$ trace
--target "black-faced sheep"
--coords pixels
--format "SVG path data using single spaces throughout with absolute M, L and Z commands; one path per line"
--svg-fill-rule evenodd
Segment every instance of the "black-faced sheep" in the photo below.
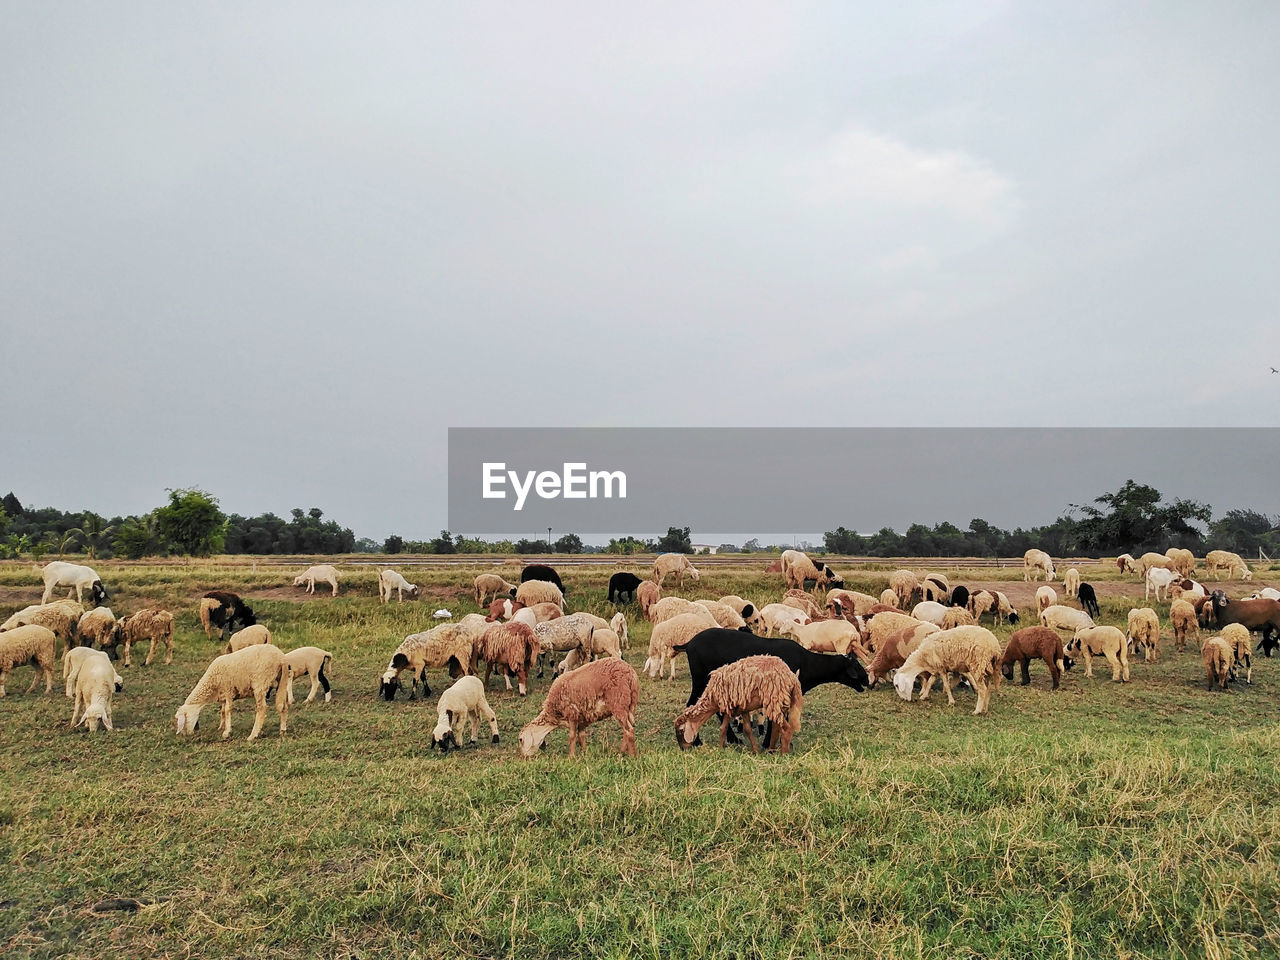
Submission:
M 635 601 L 637 588 L 644 582 L 639 576 L 629 572 L 617 572 L 611 576 L 608 586 L 608 602 L 617 604 Z
M 736 718 L 747 720 L 752 712 L 759 710 L 771 724 L 772 734 L 766 746 L 770 749 L 777 747 L 784 753 L 790 752 L 792 737 L 801 730 L 803 693 L 799 677 L 777 656 L 754 654 L 713 670 L 704 690 L 695 704 L 688 706 L 675 718 L 676 740 L 682 750 L 689 749 L 697 741 L 700 728 L 713 714 L 721 715 L 721 747 L 725 745 L 730 722 Z M 753 754 L 760 752 L 749 721 L 744 724 Z
M 106 601 L 109 597 L 100 577 L 92 568 L 62 561 L 51 561 L 41 571 L 44 588 L 41 603 L 48 603 L 54 590 L 60 587 L 68 587 L 68 598 L 72 589 L 75 591 L 77 602 L 83 603 L 83 591 L 89 590 L 91 603 L 96 606 Z
M 267 697 L 270 690 L 276 688 L 276 708 L 280 717 L 280 735 L 287 733 L 287 715 L 291 695 L 291 670 L 282 651 L 273 645 L 260 644 L 215 657 L 175 716 L 177 735 L 190 734 L 196 730 L 200 713 L 206 704 L 221 703 L 221 732 L 223 740 L 230 738 L 232 704 L 234 700 L 253 696 L 256 706 L 255 722 L 248 739 L 253 740 L 259 736 L 267 711 Z
M 439 625 L 431 630 L 406 636 L 393 654 L 380 680 L 379 694 L 385 701 L 392 701 L 401 687 L 399 676 L 406 668 L 412 672 L 410 699 L 416 699 L 418 684 L 421 680 L 424 697 L 431 693 L 426 674 L 427 668 L 446 668 L 451 677 L 474 673 L 475 645 L 478 630 L 465 623 L 459 622 Z
M 1030 684 L 1029 662 L 1033 659 L 1042 659 L 1046 664 L 1051 676 L 1052 689 L 1059 689 L 1062 670 L 1070 667 L 1070 662 L 1065 656 L 1064 647 L 1060 634 L 1051 628 L 1040 626 L 1029 626 L 1016 631 L 1011 635 L 1001 655 L 1000 664 L 1002 674 L 1006 680 L 1012 680 L 1014 664 L 1020 665 L 1022 686 Z
M 930 675 L 924 683 L 920 699 L 926 699 L 934 679 L 940 677 L 950 705 L 955 705 L 949 674 L 956 673 L 967 678 L 977 694 L 974 716 L 988 713 L 992 693 L 999 685 L 1001 648 L 995 636 L 986 628 L 970 625 L 943 631 L 926 637 L 894 676 L 894 688 L 902 699 L 910 701 L 915 680 L 922 672 Z
M 1100 610 L 1094 587 L 1088 583 L 1079 583 L 1077 589 L 1077 596 L 1083 609 L 1090 617 L 1095 619 L 1100 616 Z
M 227 640 L 230 632 L 240 627 L 251 626 L 257 622 L 252 610 L 240 597 L 233 593 L 225 591 L 209 591 L 202 596 L 199 609 L 200 620 L 207 638 L 212 638 L 212 629 L 217 629 L 224 644 Z
M 635 715 L 639 697 L 639 681 L 635 670 L 622 659 L 609 658 L 595 661 L 561 676 L 553 681 L 539 714 L 520 731 L 520 755 L 527 759 L 536 755 L 550 732 L 558 727 L 567 728 L 569 736 L 569 756 L 573 757 L 580 746 L 584 751 L 586 744 L 585 731 L 590 725 L 610 717 L 617 720 L 622 730 L 621 754 L 636 756 L 635 733 Z
M 432 747 L 444 753 L 459 746 L 457 734 L 463 731 L 464 724 L 470 726 L 470 743 L 476 745 L 480 719 L 487 721 L 491 730 L 491 743 L 499 743 L 498 723 L 494 712 L 487 701 L 483 682 L 476 676 L 467 676 L 459 679 L 442 694 L 437 705 L 438 721 L 432 733 Z

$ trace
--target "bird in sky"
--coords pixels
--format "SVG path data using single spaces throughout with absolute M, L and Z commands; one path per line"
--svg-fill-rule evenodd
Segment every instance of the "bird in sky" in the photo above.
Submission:
M 1270 368 L 1270 372 L 1274 374 L 1279 373 L 1280 373 L 1280 370 L 1273 366 L 1271 367 Z

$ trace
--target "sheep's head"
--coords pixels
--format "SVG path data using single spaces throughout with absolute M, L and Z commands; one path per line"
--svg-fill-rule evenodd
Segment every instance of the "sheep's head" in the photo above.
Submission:
M 700 581 L 700 575 L 698 570 L 690 565 L 688 571 L 691 577 L 695 581 Z
M 303 575 L 297 575 L 293 580 L 293 585 L 297 587 L 305 585 L 306 581 L 306 577 Z
M 250 607 L 246 604 L 241 603 L 236 614 L 236 618 L 241 622 L 242 626 L 251 626 L 256 625 L 256 618 L 254 613 Z
M 101 580 L 95 580 L 91 587 L 90 594 L 92 602 L 96 605 L 100 605 L 108 599 L 108 594 Z
M 415 600 L 419 599 L 420 593 L 419 587 L 414 584 L 410 585 L 409 593 L 410 597 Z
M 185 704 L 178 709 L 175 715 L 176 727 L 176 734 L 181 735 L 194 733 L 198 725 L 198 721 L 202 706 Z
M 1020 619 L 1018 612 L 1016 610 L 1012 610 L 1008 615 L 1008 619 L 1011 624 L 1017 624 Z
M 842 682 L 859 692 L 865 690 L 868 685 L 868 673 L 854 653 L 850 653 L 844 656 L 846 661 L 844 675 Z
M 1246 568 L 1242 575 L 1241 580 L 1247 582 L 1253 580 L 1253 575 L 1252 571 Z
M 392 663 L 381 677 L 379 694 L 384 700 L 389 702 L 394 700 L 397 693 L 402 687 L 399 677 L 400 671 L 408 666 L 407 658 L 401 653 L 397 653 L 393 659 Z
M 533 758 L 543 746 L 545 739 L 554 728 L 552 724 L 543 723 L 536 720 L 526 725 L 521 731 L 519 738 L 519 749 L 521 757 L 525 759 Z
M 916 674 L 909 672 L 904 669 L 899 669 L 895 675 L 893 681 L 895 690 L 901 699 L 909 702 L 911 700 Z
M 454 717 L 454 711 L 446 709 L 441 715 L 433 733 L 433 749 L 438 749 L 446 755 L 450 748 L 458 748 L 456 735 L 453 729 Z
M 1003 677 L 1007 681 L 1012 681 L 1014 674 L 1012 662 L 1006 662 L 1001 664 L 1000 671 Z
M 124 686 L 122 677 L 118 674 L 114 674 L 114 692 L 118 693 L 123 692 Z
M 674 727 L 677 744 L 682 751 L 687 751 L 696 745 L 699 732 L 700 725 L 693 722 L 690 716 L 691 708 L 687 708 L 674 720 Z

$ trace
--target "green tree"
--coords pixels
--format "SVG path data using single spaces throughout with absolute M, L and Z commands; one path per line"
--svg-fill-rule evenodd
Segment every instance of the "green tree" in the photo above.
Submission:
M 76 536 L 85 544 L 90 560 L 96 559 L 98 550 L 115 531 L 114 525 L 108 525 L 102 517 L 91 511 L 87 511 L 83 514 L 81 526 L 68 530 L 67 534 Z
M 1210 541 L 1216 548 L 1225 549 L 1245 555 L 1255 554 L 1260 547 L 1269 552 L 1273 550 L 1280 518 L 1274 518 L 1253 509 L 1234 509 L 1228 511 L 1212 525 Z
M 205 556 L 223 551 L 227 519 L 220 509 L 218 500 L 208 493 L 197 488 L 169 489 L 169 503 L 157 509 L 155 513 L 159 533 L 178 553 L 195 556 Z
M 670 552 L 690 554 L 693 552 L 691 537 L 691 528 L 687 526 L 682 528 L 670 527 L 665 535 L 657 541 L 656 548 L 658 553 Z
M 578 535 L 570 533 L 563 536 L 556 540 L 555 545 L 555 552 L 559 553 L 576 554 L 580 554 L 583 549 L 582 541 Z
M 5 513 L 10 517 L 16 518 L 24 512 L 22 504 L 11 490 L 0 502 Z
M 1192 525 L 1193 521 L 1208 524 L 1212 512 L 1207 505 L 1192 500 L 1176 500 L 1169 504 L 1161 504 L 1161 493 L 1152 486 L 1137 483 L 1130 478 L 1118 491 L 1101 495 L 1088 505 L 1071 505 L 1083 515 L 1076 523 L 1075 535 L 1080 548 L 1101 553 L 1128 552 L 1137 553 L 1148 550 L 1162 550 L 1171 545 L 1200 544 L 1203 538 L 1202 532 Z
M 386 554 L 398 554 L 402 552 L 404 548 L 404 539 L 396 534 L 385 538 L 383 545 L 383 552 Z
M 129 518 L 120 525 L 115 538 L 115 550 L 119 556 L 129 559 L 139 559 L 143 557 L 158 555 L 164 551 L 157 518 L 154 511 L 142 518 Z
M 455 544 L 448 530 L 442 530 L 440 536 L 431 541 L 431 552 L 435 554 L 453 554 L 457 552 Z

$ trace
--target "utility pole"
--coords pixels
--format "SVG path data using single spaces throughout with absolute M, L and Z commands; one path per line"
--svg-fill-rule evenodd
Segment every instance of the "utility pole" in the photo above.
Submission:
M 547 538 L 548 552 L 554 552 L 551 539 L 552 533 L 552 527 L 549 526 L 547 529 Z

